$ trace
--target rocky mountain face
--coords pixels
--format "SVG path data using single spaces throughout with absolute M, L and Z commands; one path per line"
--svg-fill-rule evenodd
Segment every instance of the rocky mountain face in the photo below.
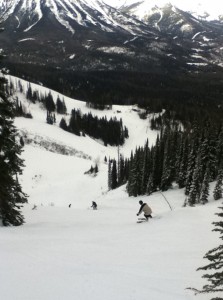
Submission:
M 177 72 L 206 72 L 220 70 L 223 65 L 223 25 L 218 21 L 210 22 L 196 18 L 190 14 L 179 9 L 169 4 L 161 8 L 155 7 L 141 20 L 132 13 L 133 6 L 123 6 L 118 9 L 110 6 L 99 0 L 0 0 L 0 16 L 4 30 L 0 35 L 0 46 L 7 55 L 3 63 L 16 75 L 23 75 L 33 80 L 41 80 L 44 84 L 48 83 L 47 78 L 56 72 L 60 75 L 60 82 L 65 82 L 64 78 L 80 72 L 120 72 L 159 73 L 163 74 Z

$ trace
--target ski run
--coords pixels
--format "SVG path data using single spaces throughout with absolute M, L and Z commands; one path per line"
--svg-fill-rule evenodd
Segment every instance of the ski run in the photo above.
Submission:
M 15 124 L 21 135 L 26 136 L 31 141 L 24 146 L 22 157 L 25 161 L 24 173 L 19 179 L 25 192 L 29 195 L 28 202 L 22 209 L 26 224 L 18 227 L 0 227 L 0 280 L 1 294 L 0 299 L 5 300 L 146 300 L 210 300 L 210 295 L 195 295 L 187 287 L 201 288 L 206 282 L 201 278 L 203 272 L 196 272 L 197 268 L 206 264 L 203 257 L 207 251 L 219 245 L 219 234 L 212 232 L 212 222 L 217 220 L 216 213 L 222 201 L 214 201 L 211 192 L 208 205 L 183 208 L 185 197 L 184 192 L 175 186 L 164 194 L 171 206 L 171 210 L 161 193 L 157 192 L 149 196 L 129 197 L 124 186 L 108 192 L 107 181 L 108 167 L 104 160 L 104 156 L 117 158 L 117 147 L 105 147 L 101 142 L 88 137 L 79 137 L 59 129 L 60 116 L 56 116 L 57 121 L 55 125 L 46 125 L 46 113 L 39 104 L 33 104 L 27 101 L 24 95 L 17 92 L 19 99 L 32 115 L 34 119 L 16 118 Z M 112 110 L 106 111 L 91 110 L 94 115 L 121 118 L 129 131 L 129 138 L 119 151 L 128 157 L 135 146 L 142 146 L 148 136 L 150 145 L 155 142 L 157 132 L 149 130 L 148 120 L 141 120 L 133 106 L 113 106 Z M 139 200 L 148 203 L 153 211 L 153 218 L 142 224 L 136 224 L 138 218 L 136 214 L 139 209 Z M 83 102 L 64 97 L 68 112 L 78 107 L 84 113 L 90 111 Z M 53 144 L 60 144 L 65 148 L 73 150 L 70 155 L 63 155 L 53 148 Z M 95 177 L 85 173 L 90 167 L 98 163 L 99 171 Z M 37 89 L 44 94 L 50 91 L 41 86 L 32 85 L 33 89 Z M 91 206 L 92 200 L 98 204 L 98 210 L 92 210 Z M 58 93 L 51 91 L 55 101 Z M 17 78 L 10 78 L 16 86 Z M 25 90 L 27 83 L 22 81 Z M 211 185 L 212 192 L 215 183 Z

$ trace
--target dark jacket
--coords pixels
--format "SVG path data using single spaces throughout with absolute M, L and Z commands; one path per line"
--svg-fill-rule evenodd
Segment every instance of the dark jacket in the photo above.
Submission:
M 96 201 L 95 203 L 93 200 L 91 208 L 92 206 L 94 210 L 95 208 L 96 210 L 97 206 Z

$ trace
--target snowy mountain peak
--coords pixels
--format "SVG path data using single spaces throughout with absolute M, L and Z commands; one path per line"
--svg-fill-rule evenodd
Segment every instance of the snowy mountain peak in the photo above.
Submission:
M 134 33 L 131 27 L 131 23 L 135 25 L 135 21 L 130 17 L 125 17 L 115 9 L 104 3 L 102 1 L 94 0 L 86 1 L 88 0 L 17 0 L 13 1 L 3 0 L 0 3 L 0 16 L 5 21 L 12 17 L 10 21 L 12 24 L 16 24 L 17 30 L 28 31 L 41 21 L 44 22 L 47 17 L 52 22 L 57 21 L 61 25 L 67 29 L 73 34 L 75 33 L 75 26 L 92 26 L 101 28 L 102 31 L 113 32 L 116 28 L 133 33 Z
M 187 12 L 191 13 L 193 16 L 207 20 L 216 20 L 220 19 L 223 14 L 223 5 L 219 3 L 213 3 L 210 5 L 209 1 L 199 1 L 201 2 L 196 1 L 190 2 L 192 1 L 162 0 L 117 0 L 113 1 L 109 0 L 105 0 L 103 1 L 117 8 L 127 11 L 141 19 L 145 19 L 148 14 L 150 14 L 154 7 L 163 8 L 169 4 Z

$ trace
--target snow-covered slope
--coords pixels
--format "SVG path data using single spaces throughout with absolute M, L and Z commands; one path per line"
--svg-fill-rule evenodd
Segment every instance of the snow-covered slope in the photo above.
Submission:
M 18 97 L 25 109 L 32 114 L 33 119 L 17 118 L 15 122 L 19 129 L 36 139 L 36 143 L 39 137 L 45 137 L 45 140 L 51 140 L 58 144 L 61 143 L 68 147 L 73 147 L 79 152 L 85 153 L 87 157 L 89 155 L 88 150 L 90 150 L 92 160 L 99 159 L 100 162 L 104 160 L 105 155 L 114 159 L 117 155 L 117 149 L 111 146 L 105 147 L 102 142 L 96 141 L 89 137 L 79 137 L 66 132 L 59 128 L 59 124 L 62 117 L 66 118 L 69 123 L 70 113 L 72 109 L 80 109 L 83 114 L 90 112 L 100 118 L 106 116 L 108 119 L 116 117 L 118 120 L 122 117 L 123 125 L 127 127 L 130 133 L 129 137 L 120 149 L 121 153 L 126 157 L 130 157 L 131 150 L 135 150 L 135 146 L 144 146 L 146 139 L 149 138 L 149 143 L 152 144 L 155 142 L 157 135 L 157 131 L 152 131 L 150 128 L 150 116 L 147 120 L 140 119 L 139 114 L 141 110 L 133 106 L 123 106 L 113 105 L 111 110 L 102 111 L 88 108 L 85 102 L 69 98 L 52 90 L 36 84 L 31 83 L 31 87 L 33 91 L 37 91 L 41 95 L 45 95 L 50 91 L 54 99 L 55 104 L 58 96 L 65 101 L 68 116 L 56 115 L 56 119 L 57 121 L 55 126 L 49 126 L 46 122 L 46 112 L 38 102 L 34 104 L 26 99 L 26 94 L 28 83 L 24 80 L 11 76 L 6 76 L 10 83 L 11 81 L 16 89 L 19 80 L 23 87 L 23 93 L 16 91 L 14 97 Z M 49 138 L 47 135 L 48 132 Z
M 17 22 L 17 31 L 20 30 L 27 32 L 41 21 L 45 19 L 48 14 L 50 18 L 54 18 L 60 24 L 73 34 L 76 32 L 75 28 L 77 25 L 86 27 L 90 26 L 99 27 L 103 30 L 108 32 L 112 32 L 118 29 L 126 31 L 133 34 L 140 23 L 139 21 L 135 20 L 129 16 L 125 16 L 115 9 L 107 5 L 101 1 L 95 0 L 51 0 L 38 1 L 34 0 L 14 0 L 16 1 L 1 0 L 0 7 L 1 16 L 6 22 L 9 17 L 11 22 Z
M 190 13 L 196 17 L 201 18 L 208 20 L 218 20 L 223 14 L 223 5 L 216 0 L 211 2 L 211 5 L 209 1 L 191 1 L 169 0 L 171 1 L 165 0 L 104 0 L 104 2 L 117 8 L 124 9 L 128 9 L 132 13 L 138 17 L 139 19 L 143 19 L 150 14 L 152 10 L 156 7 L 161 8 L 167 5 L 167 4 L 171 4 L 180 9 L 186 11 Z
M 145 120 L 140 119 L 135 107 L 131 106 L 113 106 L 111 110 L 103 111 L 87 108 L 85 102 L 72 99 L 57 93 L 42 86 L 31 84 L 32 91 L 38 91 L 39 95 L 44 95 L 51 91 L 55 104 L 58 96 L 65 101 L 68 115 L 56 115 L 56 125 L 48 125 L 46 122 L 46 112 L 40 103 L 34 104 L 26 99 L 26 92 L 29 84 L 26 81 L 12 77 L 6 76 L 12 82 L 15 88 L 19 86 L 18 79 L 23 87 L 23 93 L 16 91 L 14 97 L 18 97 L 23 106 L 24 110 L 32 114 L 34 119 L 16 118 L 15 123 L 26 144 L 27 164 L 31 167 L 25 169 L 24 173 L 27 178 L 24 183 L 26 192 L 31 195 L 30 199 L 31 203 L 39 205 L 43 204 L 46 205 L 53 201 L 55 205 L 67 206 L 68 203 L 81 204 L 88 202 L 90 198 L 96 198 L 107 191 L 107 165 L 104 161 L 104 156 L 117 159 L 118 151 L 116 147 L 104 146 L 102 141 L 94 139 L 88 136 L 79 136 L 63 131 L 59 126 L 62 116 L 69 122 L 71 109 L 80 109 L 83 114 L 91 112 L 93 116 L 97 115 L 99 118 L 106 116 L 108 120 L 115 117 L 118 119 L 122 118 L 123 125 L 127 127 L 129 131 L 129 137 L 120 149 L 120 153 L 125 157 L 130 157 L 131 150 L 135 150 L 136 146 L 144 146 L 146 139 L 149 138 L 149 143 L 152 144 L 156 141 L 157 131 L 151 131 L 149 118 Z M 41 185 L 45 178 L 50 179 L 50 170 L 46 167 L 49 161 L 56 167 L 51 183 L 52 192 L 46 202 L 40 195 L 46 193 L 47 186 Z M 97 177 L 93 179 L 83 173 L 89 170 L 91 166 L 95 166 L 97 164 L 100 171 Z M 58 154 L 65 153 L 73 157 L 72 164 L 70 159 L 63 155 L 58 162 Z M 86 193 L 86 187 L 92 182 L 94 182 L 94 188 Z M 69 190 L 69 196 L 63 197 L 64 189 Z M 79 194 L 77 203 L 74 194 Z M 39 186 L 40 183 L 40 191 L 34 187 Z M 39 166 L 42 171 L 38 172 Z M 69 174 L 74 170 L 73 175 Z M 66 171 L 68 167 L 70 171 Z M 47 153 L 51 152 L 56 154 Z
M 158 192 L 148 197 L 139 197 L 153 208 L 153 218 L 148 223 L 136 224 L 136 214 L 139 208 L 139 198 L 128 197 L 124 187 L 108 192 L 107 187 L 107 166 L 103 159 L 106 154 L 112 157 L 117 156 L 117 149 L 104 146 L 89 137 L 78 137 L 63 131 L 58 127 L 59 117 L 56 125 L 45 125 L 45 112 L 38 103 L 32 104 L 26 100 L 24 95 L 17 91 L 16 96 L 33 115 L 33 119 L 16 118 L 15 123 L 20 133 L 24 134 L 33 141 L 25 145 L 22 155 L 26 166 L 20 180 L 24 190 L 29 194 L 29 203 L 23 207 L 26 222 L 22 227 L 6 228 L 0 227 L 0 258 L 1 298 L 5 300 L 74 300 L 96 300 L 100 299 L 113 300 L 147 299 L 162 300 L 208 300 L 210 295 L 194 296 L 186 287 L 200 287 L 205 283 L 201 278 L 201 274 L 194 270 L 204 264 L 203 255 L 210 249 L 219 245 L 218 233 L 211 233 L 212 227 L 211 222 L 217 218 L 214 214 L 218 211 L 219 201 L 214 202 L 211 192 L 208 205 L 183 208 L 184 192 L 176 187 L 164 194 L 174 210 L 171 211 L 163 196 Z M 131 149 L 138 145 L 143 145 L 147 136 L 152 144 L 157 135 L 148 128 L 149 120 L 141 120 L 131 106 L 114 106 L 112 110 L 107 112 L 92 110 L 92 114 L 121 117 L 129 130 L 130 138 L 121 149 L 121 153 L 129 155 Z M 86 112 L 90 110 L 82 102 L 64 97 L 69 112 L 74 107 Z M 62 155 L 52 147 L 55 142 L 66 148 L 77 150 L 69 155 Z M 99 173 L 94 178 L 84 173 L 96 161 L 99 166 Z M 44 94 L 48 89 L 32 84 L 32 89 Z M 89 206 L 93 200 L 97 202 L 99 210 L 93 212 Z M 28 83 L 21 80 L 25 92 Z M 17 78 L 10 78 L 16 87 Z M 40 144 L 40 136 L 47 144 Z M 58 93 L 51 91 L 55 100 Z

